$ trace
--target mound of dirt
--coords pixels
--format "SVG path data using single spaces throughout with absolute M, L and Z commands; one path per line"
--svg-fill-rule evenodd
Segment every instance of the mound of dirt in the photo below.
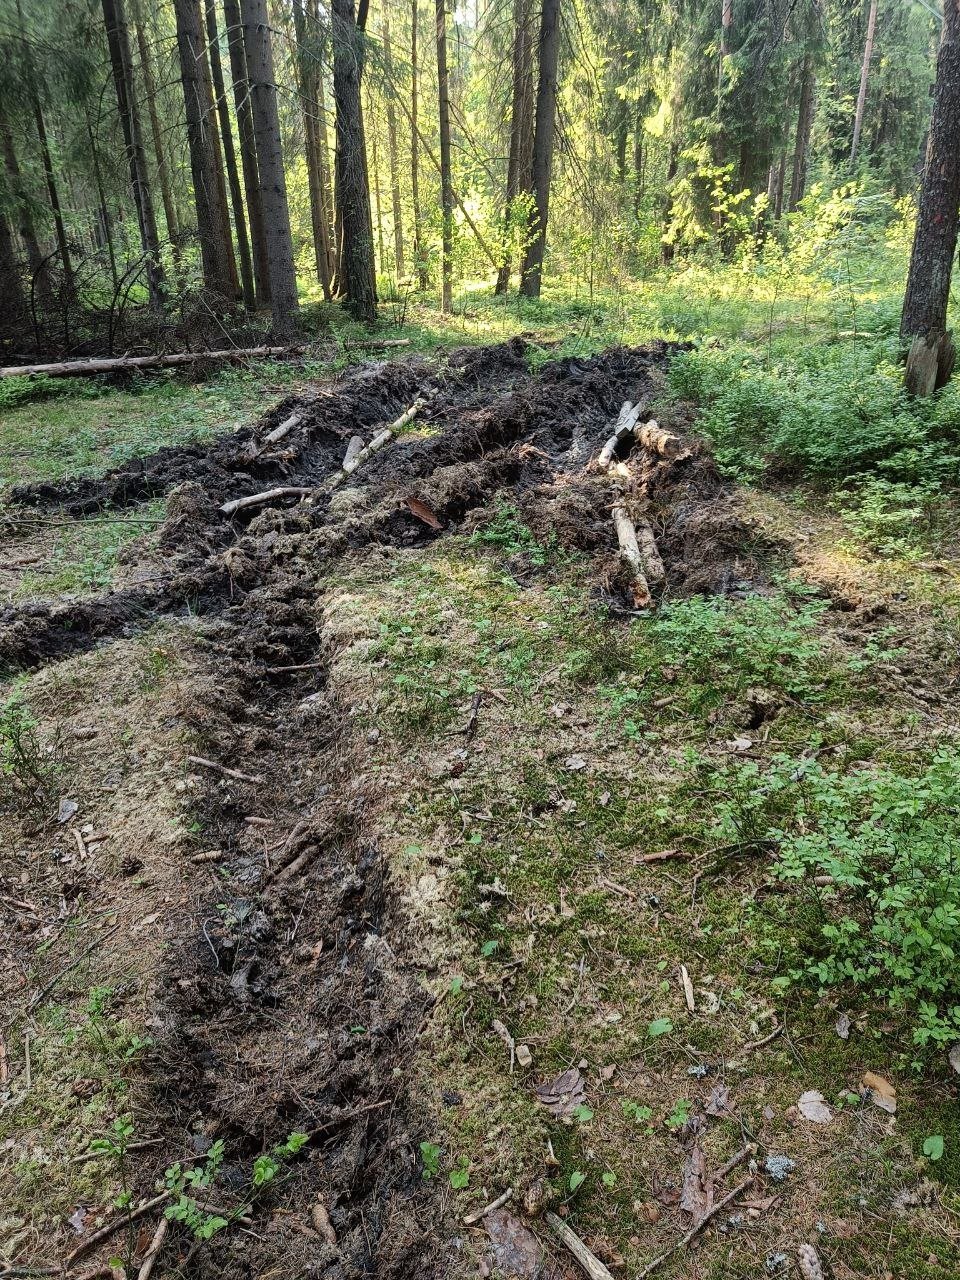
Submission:
M 199 1155 L 221 1136 L 237 1164 L 224 1170 L 225 1186 L 240 1186 L 241 1166 L 293 1131 L 310 1135 L 305 1157 L 294 1164 L 269 1218 L 249 1236 L 227 1235 L 180 1261 L 185 1274 L 220 1276 L 424 1277 L 449 1274 L 437 1228 L 436 1203 L 415 1159 L 419 1109 L 404 1073 L 430 1002 L 415 978 L 415 957 L 369 819 L 377 803 L 377 780 L 365 774 L 349 712 L 326 687 L 329 647 L 324 622 L 324 577 L 379 544 L 415 547 L 483 523 L 508 503 L 541 538 L 592 558 L 598 597 L 628 613 L 633 608 L 610 513 L 616 501 L 652 529 L 665 567 L 664 593 L 739 589 L 759 576 L 748 526 L 709 457 L 692 441 L 672 460 L 625 449 L 613 476 L 591 465 L 624 401 L 649 401 L 671 349 L 664 344 L 557 362 L 531 373 L 520 341 L 452 353 L 439 368 L 416 358 L 367 366 L 279 407 L 259 424 L 203 448 L 166 449 L 99 479 L 22 487 L 12 501 L 81 515 L 169 493 L 168 517 L 143 584 L 83 601 L 9 609 L 0 612 L 0 666 L 16 671 L 55 661 L 181 613 L 207 616 L 204 657 L 181 713 L 197 749 L 192 782 L 203 839 L 222 853 L 222 879 L 214 886 L 189 879 L 184 903 L 193 937 L 169 959 L 156 999 L 150 1073 L 158 1129 L 174 1151 L 188 1141 Z M 372 457 L 334 493 L 327 482 L 339 469 L 347 441 L 393 421 L 419 395 L 427 404 L 414 426 Z M 281 485 L 311 490 L 224 515 L 221 503 Z M 322 1204 L 330 1230 L 304 1226 L 304 1214 Z M 296 421 L 275 444 L 265 437 L 292 416 Z

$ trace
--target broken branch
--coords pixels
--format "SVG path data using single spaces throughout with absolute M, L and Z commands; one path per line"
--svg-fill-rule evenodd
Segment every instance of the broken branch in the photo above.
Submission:
M 640 411 L 640 405 L 633 406 L 628 400 L 622 407 L 612 435 L 607 440 L 598 456 L 596 464 L 599 470 L 607 470 L 612 462 L 619 444 L 633 433 Z
M 651 1275 L 676 1252 L 686 1247 L 705 1227 L 715 1216 L 748 1188 L 754 1180 L 752 1174 L 708 1210 L 695 1226 L 665 1251 L 652 1260 L 642 1271 L 637 1274 L 636 1280 L 644 1280 Z
M 331 489 L 336 488 L 354 472 L 373 454 L 387 445 L 394 437 L 396 433 L 409 423 L 427 403 L 419 397 L 397 420 L 379 432 L 368 445 L 360 449 L 353 457 L 349 448 L 339 473 L 334 474 L 328 484 Z
M 270 502 L 280 498 L 291 496 L 306 497 L 312 493 L 313 489 L 301 486 L 282 486 L 230 501 L 221 505 L 219 509 L 224 515 L 232 515 L 240 510 Z
M 209 759 L 193 755 L 189 755 L 187 759 L 189 763 L 215 771 L 219 772 L 230 778 L 258 785 L 262 785 L 266 781 L 262 776 L 249 775 Z
M 634 525 L 623 505 L 618 504 L 613 507 L 612 514 L 620 549 L 620 557 L 625 566 L 630 572 L 633 582 L 633 594 L 636 607 L 641 608 L 648 606 L 653 602 L 645 574 Z
M 473 1225 L 489 1214 L 502 1207 L 512 1198 L 513 1192 L 513 1188 L 507 1188 L 507 1190 L 487 1205 L 481 1209 L 472 1211 L 463 1218 L 464 1225 Z
M 560 1241 L 569 1251 L 592 1280 L 615 1280 L 611 1272 L 587 1247 L 566 1223 L 549 1210 L 544 1215 L 545 1221 Z
M 164 1203 L 170 1198 L 171 1192 L 167 1190 L 136 1208 L 129 1210 L 92 1234 L 74 1248 L 65 1261 L 64 1270 L 72 1267 L 76 1260 L 88 1252 L 117 1231 L 144 1216 Z
M 169 1229 L 170 1220 L 164 1215 L 160 1221 L 138 1271 L 137 1280 L 148 1280 L 153 1270 L 156 1259 L 162 1248 L 165 1237 Z
M 682 450 L 682 442 L 678 436 L 661 428 L 655 419 L 636 427 L 634 434 L 637 442 L 650 451 L 669 459 L 676 459 Z

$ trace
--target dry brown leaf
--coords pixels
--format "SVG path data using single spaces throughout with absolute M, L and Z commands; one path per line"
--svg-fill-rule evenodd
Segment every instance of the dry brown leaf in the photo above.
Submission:
M 679 1206 L 682 1211 L 690 1215 L 691 1224 L 698 1223 L 711 1206 L 713 1198 L 713 1180 L 707 1171 L 705 1155 L 698 1138 L 694 1137 L 686 1146 Z
M 585 1082 L 578 1068 L 571 1067 L 553 1079 L 538 1086 L 535 1091 L 537 1099 L 551 1114 L 560 1119 L 572 1117 L 578 1108 L 586 1104 Z
M 443 526 L 430 506 L 421 500 L 414 497 L 406 497 L 403 501 L 412 514 L 434 530 L 441 530 Z
M 803 1093 L 798 1102 L 798 1109 L 805 1118 L 815 1124 L 824 1125 L 832 1123 L 833 1119 L 833 1113 L 825 1098 L 819 1091 L 811 1090 Z
M 883 1077 L 869 1071 L 862 1076 L 862 1086 L 869 1091 L 870 1097 L 874 1104 L 890 1114 L 895 1113 L 897 1107 L 895 1087 Z
M 717 1084 L 713 1089 L 704 1109 L 706 1114 L 716 1117 L 728 1117 L 732 1115 L 733 1111 L 730 1100 L 730 1092 L 728 1086 Z

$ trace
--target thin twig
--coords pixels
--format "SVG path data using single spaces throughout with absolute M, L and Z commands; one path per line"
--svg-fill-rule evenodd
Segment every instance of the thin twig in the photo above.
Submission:
M 265 779 L 259 776 L 246 774 L 228 767 L 218 762 L 198 756 L 191 755 L 187 757 L 188 763 L 219 772 L 233 779 L 259 785 L 264 784 Z
M 136 1208 L 129 1210 L 121 1216 L 108 1223 L 79 1244 L 75 1248 L 68 1256 L 64 1265 L 64 1270 L 72 1267 L 76 1260 L 88 1252 L 117 1231 L 132 1223 L 166 1202 L 171 1197 L 171 1192 L 167 1190 Z
M 481 1209 L 472 1211 L 463 1217 L 463 1224 L 470 1226 L 478 1222 L 484 1217 L 502 1207 L 513 1197 L 513 1190 L 510 1186 L 499 1196 Z
M 32 1012 L 61 981 L 78 967 L 86 957 L 99 947 L 107 939 L 119 930 L 121 925 L 117 924 L 110 929 L 94 938 L 93 940 L 73 962 L 61 971 L 52 979 L 32 998 L 27 1007 L 27 1013 Z
M 719 1201 L 682 1237 L 669 1248 L 654 1259 L 636 1276 L 636 1280 L 645 1280 L 679 1250 L 685 1248 L 706 1226 L 714 1217 L 747 1189 L 755 1181 L 752 1174 Z

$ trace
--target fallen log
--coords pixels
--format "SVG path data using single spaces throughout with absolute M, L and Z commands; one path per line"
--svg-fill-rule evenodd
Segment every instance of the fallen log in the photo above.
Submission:
M 294 412 L 285 419 L 276 427 L 266 434 L 263 440 L 264 444 L 274 444 L 281 440 L 303 420 L 303 415 L 299 412 Z
M 613 506 L 612 514 L 620 549 L 620 558 L 629 571 L 633 582 L 633 591 L 634 601 L 637 608 L 647 608 L 652 602 L 651 596 L 638 543 L 636 529 L 625 507 L 620 504 Z
M 329 482 L 329 487 L 333 489 L 339 486 L 371 456 L 387 445 L 401 429 L 409 423 L 426 403 L 422 398 L 418 398 L 397 420 L 379 432 L 369 444 L 354 453 L 349 447 L 340 471 L 333 476 Z
M 678 436 L 661 428 L 655 419 L 636 427 L 634 433 L 637 442 L 650 451 L 669 459 L 676 459 L 682 451 L 683 446 L 682 442 Z
M 202 360 L 233 361 L 300 353 L 305 349 L 301 346 L 263 346 L 248 348 L 237 348 L 111 358 L 97 358 L 21 366 L 0 367 L 0 378 L 42 375 L 53 377 L 84 376 L 140 369 L 183 366 Z
M 221 505 L 219 509 L 224 515 L 232 515 L 238 511 L 250 507 L 264 504 L 283 497 L 292 496 L 306 497 L 315 491 L 311 488 L 299 486 L 282 486 L 229 501 Z
M 349 341 L 344 344 L 346 350 L 362 349 L 375 350 L 398 348 L 411 346 L 411 338 L 399 338 L 397 339 L 377 339 Z

